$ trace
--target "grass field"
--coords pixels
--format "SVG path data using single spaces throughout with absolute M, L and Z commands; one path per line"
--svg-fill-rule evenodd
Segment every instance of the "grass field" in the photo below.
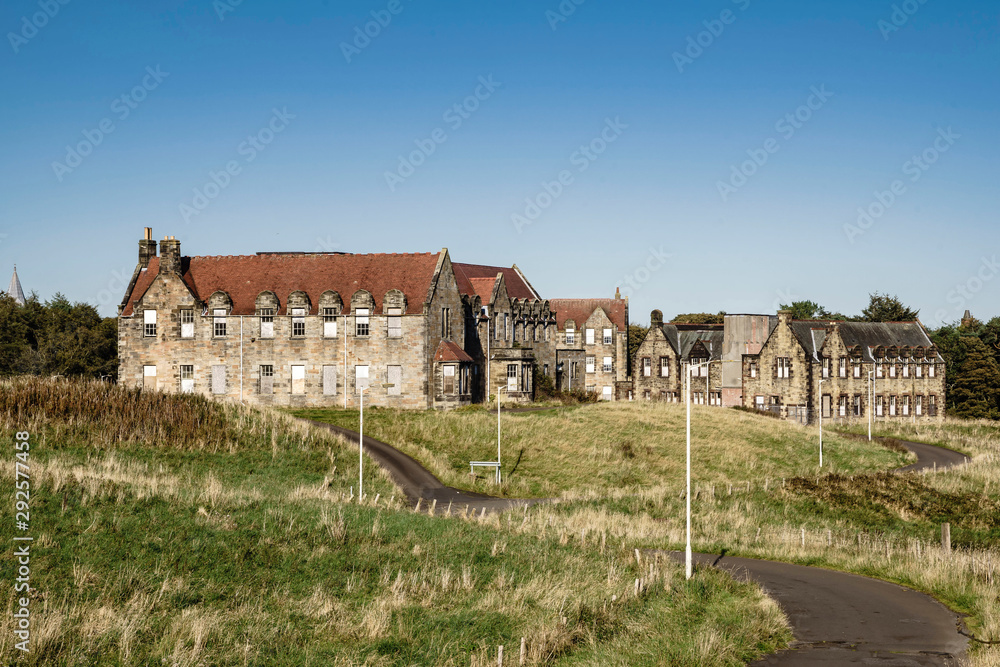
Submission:
M 377 466 L 367 466 L 366 503 L 348 500 L 358 464 L 356 450 L 326 432 L 303 425 L 282 414 L 213 403 L 197 397 L 142 393 L 105 384 L 17 380 L 0 383 L 0 432 L 10 463 L 0 468 L 0 487 L 14 509 L 14 432 L 29 431 L 31 483 L 31 653 L 17 662 L 32 665 L 496 665 L 496 646 L 504 644 L 510 665 L 525 637 L 529 664 L 646 665 L 737 665 L 780 646 L 790 638 L 779 609 L 756 589 L 708 569 L 686 582 L 677 566 L 662 559 L 636 558 L 631 542 L 604 531 L 574 536 L 545 522 L 537 509 L 477 519 L 433 517 L 406 510 Z M 0 592 L 8 602 L 0 620 L 0 662 L 15 662 L 12 577 L 2 578 Z M 13 549 L 6 548 L 0 557 L 5 573 L 15 571 Z M 13 516 L 0 528 L 0 539 L 10 545 Z
M 679 490 L 685 474 L 685 409 L 681 404 L 637 403 L 603 403 L 546 411 L 502 414 L 500 419 L 505 481 L 499 490 L 490 479 L 469 480 L 470 460 L 496 460 L 497 414 L 483 409 L 459 410 L 445 413 L 370 409 L 365 412 L 366 434 L 391 444 L 419 460 L 446 484 L 512 497 L 539 497 L 576 496 L 613 490 L 631 493 L 654 486 L 672 485 Z M 734 410 L 697 406 L 692 411 L 692 457 L 698 483 L 719 485 L 815 474 L 819 471 L 817 430 Z M 886 469 L 903 465 L 909 460 L 903 454 L 826 432 L 824 472 L 851 472 Z M 293 414 L 358 430 L 358 411 L 330 410 L 297 410 Z

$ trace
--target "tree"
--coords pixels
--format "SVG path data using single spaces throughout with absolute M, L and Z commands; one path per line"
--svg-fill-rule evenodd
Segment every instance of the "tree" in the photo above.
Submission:
M 640 345 L 644 339 L 650 327 L 645 327 L 634 323 L 630 323 L 628 329 L 628 354 L 629 372 L 631 375 L 631 369 L 637 352 Z
M 1000 368 L 987 346 L 978 338 L 971 336 L 961 337 L 960 343 L 964 353 L 964 360 L 958 369 L 950 397 L 953 404 L 952 414 L 958 417 L 992 419 L 1000 418 L 1000 405 L 997 400 L 1000 396 Z
M 678 314 L 669 322 L 673 323 L 706 324 L 724 324 L 725 311 L 721 311 L 717 314 L 705 313 L 696 313 Z
M 830 312 L 824 307 L 812 301 L 795 301 L 791 305 L 781 304 L 780 309 L 792 311 L 792 319 L 799 320 L 837 320 L 844 321 L 853 319 L 838 313 Z
M 903 305 L 895 295 L 882 294 L 875 292 L 870 295 L 870 305 L 862 311 L 862 321 L 873 322 L 886 322 L 915 321 L 920 311 L 911 309 Z

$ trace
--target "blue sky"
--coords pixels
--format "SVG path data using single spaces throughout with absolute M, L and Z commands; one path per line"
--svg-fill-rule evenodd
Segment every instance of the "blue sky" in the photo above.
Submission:
M 898 294 L 929 325 L 956 320 L 966 307 L 982 318 L 1000 314 L 1000 190 L 995 182 L 1000 169 L 1000 8 L 995 1 L 811 2 L 728 0 L 695 3 L 589 0 L 483 3 L 420 0 L 324 1 L 207 0 L 110 3 L 9 0 L 0 9 L 0 76 L 5 88 L 0 113 L 0 268 L 6 277 L 16 262 L 25 290 L 99 304 L 103 314 L 113 315 L 134 264 L 143 227 L 180 238 L 185 255 L 248 254 L 262 250 L 338 250 L 354 252 L 425 252 L 447 247 L 456 261 L 520 266 L 544 297 L 612 296 L 617 285 L 630 296 L 632 320 L 646 323 L 650 311 L 773 312 L 779 302 L 808 298 L 847 314 L 861 311 L 873 290 Z

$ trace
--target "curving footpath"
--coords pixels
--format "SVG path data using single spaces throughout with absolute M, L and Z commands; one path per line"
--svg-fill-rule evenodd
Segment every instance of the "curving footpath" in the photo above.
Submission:
M 753 665 L 845 665 L 849 664 L 898 666 L 958 665 L 965 653 L 968 641 L 958 633 L 962 618 L 927 595 L 888 582 L 820 568 L 753 559 L 695 554 L 696 563 L 718 567 L 738 577 L 754 581 L 779 603 L 790 622 L 795 639 L 789 649 L 762 658 Z M 445 486 L 414 459 L 381 441 L 365 436 L 364 443 L 367 454 L 385 469 L 413 506 L 420 500 L 491 512 L 547 501 L 536 499 L 502 499 Z M 917 463 L 898 469 L 897 473 L 947 467 L 968 461 L 968 457 L 953 451 L 921 443 L 903 442 L 919 458 Z M 358 443 L 359 433 L 344 428 L 311 420 L 304 420 Z M 670 552 L 675 559 L 683 560 L 682 553 Z

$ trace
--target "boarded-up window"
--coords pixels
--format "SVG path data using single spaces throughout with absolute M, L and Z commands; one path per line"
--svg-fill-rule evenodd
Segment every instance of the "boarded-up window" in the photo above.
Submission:
M 273 394 L 273 383 L 274 369 L 273 365 L 260 365 L 259 389 L 259 393 L 265 395 L 269 395 Z
M 194 311 L 189 309 L 180 310 L 180 315 L 181 337 L 184 338 L 194 338 Z
M 388 395 L 400 395 L 402 387 L 402 366 L 394 365 L 396 366 L 388 366 L 388 383 L 393 386 L 388 387 Z
M 517 391 L 518 385 L 517 372 L 518 368 L 518 364 L 507 364 L 507 381 L 508 391 Z M 573 369 L 577 368 L 574 361 Z
M 337 392 L 337 367 L 332 365 L 323 365 L 323 391 L 324 395 L 335 395 Z
M 157 387 L 157 367 L 154 365 L 145 365 L 143 368 L 143 389 L 150 390 L 155 390 Z
M 227 326 L 226 309 L 214 309 L 213 314 L 213 322 L 214 330 L 213 332 L 215 337 L 225 337 L 227 334 Z
M 587 356 L 586 359 L 586 369 L 585 369 L 587 373 L 595 373 L 595 356 Z
M 360 365 L 355 367 L 355 382 L 356 392 L 360 393 L 361 389 L 367 389 L 369 385 L 369 367 L 366 365 Z
M 361 337 L 369 335 L 369 309 L 363 308 L 358 308 L 355 312 L 356 336 Z
M 455 393 L 455 365 L 447 365 L 443 367 L 443 393 L 446 395 L 450 395 Z
M 227 393 L 226 380 L 226 365 L 212 365 L 212 390 L 213 394 L 221 395 Z
M 883 410 L 884 400 L 883 396 L 879 395 L 880 396 L 876 396 L 876 416 L 883 417 Z
M 832 397 L 829 395 L 822 395 L 822 415 L 824 418 L 828 418 L 832 416 Z
M 305 394 L 305 365 L 291 365 L 291 394 Z
M 156 330 L 157 310 L 143 310 L 144 320 L 144 336 L 149 337 L 156 337 Z
M 305 318 L 305 308 L 292 308 L 292 337 L 301 337 L 305 336 L 306 327 Z
M 261 330 L 260 334 L 261 338 L 274 338 L 274 308 L 262 308 L 260 311 L 260 326 Z
M 595 333 L 594 329 L 588 328 L 585 331 L 585 343 L 592 346 L 595 342 Z
M 329 338 L 333 338 L 337 336 L 337 320 L 334 308 L 327 307 L 323 309 L 323 336 Z
M 920 417 L 923 413 L 923 396 L 918 394 L 915 398 L 915 414 Z
M 670 372 L 669 359 L 668 357 L 660 357 L 660 361 L 661 377 L 669 377 Z
M 181 365 L 179 369 L 180 371 L 180 375 L 181 393 L 193 393 L 194 389 L 194 374 L 193 365 Z
M 604 386 L 602 394 L 602 400 L 609 401 L 613 400 L 613 388 L 610 386 Z
M 397 338 L 402 337 L 402 323 L 401 308 L 389 308 L 387 312 L 387 336 L 390 338 Z

